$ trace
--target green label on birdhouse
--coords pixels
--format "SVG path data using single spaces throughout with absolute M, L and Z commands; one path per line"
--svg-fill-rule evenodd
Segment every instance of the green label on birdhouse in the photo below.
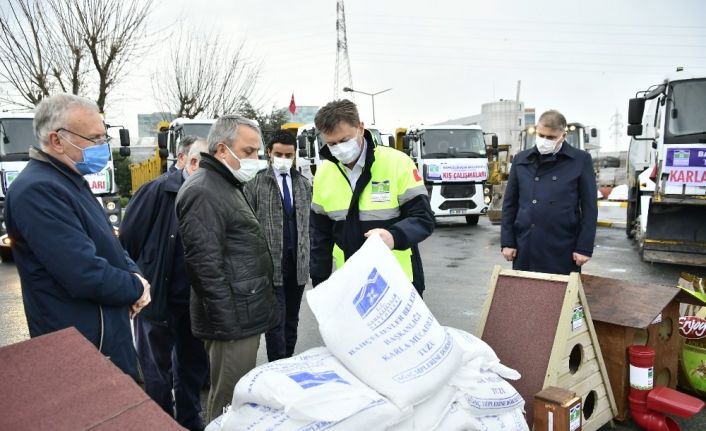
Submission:
M 581 402 L 570 409 L 569 414 L 569 431 L 574 431 L 580 428 L 581 422 Z
M 583 308 L 581 305 L 577 305 L 579 306 L 574 307 L 571 321 L 572 327 L 572 331 L 575 331 L 582 327 L 583 323 L 584 313 Z

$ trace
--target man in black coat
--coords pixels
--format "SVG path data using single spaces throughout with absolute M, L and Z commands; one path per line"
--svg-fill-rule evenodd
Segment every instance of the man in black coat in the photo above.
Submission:
M 536 129 L 536 146 L 519 153 L 514 157 L 503 204 L 501 232 L 501 252 L 505 259 L 513 262 L 513 268 L 519 270 L 563 274 L 580 271 L 580 267 L 591 258 L 595 239 L 597 216 L 597 195 L 595 175 L 591 156 L 586 152 L 573 147 L 565 140 L 567 123 L 564 116 L 558 111 L 550 110 L 540 116 Z
M 256 122 L 235 115 L 223 115 L 212 125 L 208 138 L 208 154 L 203 153 L 199 169 L 184 184 L 177 195 L 176 208 L 179 232 L 183 242 L 187 275 L 192 288 L 191 303 L 192 333 L 204 341 L 210 364 L 210 390 L 208 398 L 206 421 L 209 422 L 222 414 L 223 408 L 232 401 L 233 390 L 238 380 L 255 366 L 261 334 L 277 325 L 280 317 L 273 289 L 273 265 L 266 238 L 256 217 L 243 192 L 243 184 L 252 179 L 259 171 L 258 150 L 261 144 L 260 130 Z
M 192 335 L 189 312 L 190 290 L 184 263 L 184 252 L 177 228 L 175 205 L 177 193 L 185 180 L 197 170 L 201 152 L 208 151 L 205 140 L 196 140 L 191 147 L 183 168 L 165 174 L 141 187 L 131 200 L 120 228 L 120 241 L 151 283 L 152 302 L 135 320 L 135 333 L 137 352 L 144 376 L 145 392 L 181 425 L 190 430 L 202 430 L 205 426 L 199 415 L 201 411 L 200 392 L 208 375 L 208 360 L 202 342 Z

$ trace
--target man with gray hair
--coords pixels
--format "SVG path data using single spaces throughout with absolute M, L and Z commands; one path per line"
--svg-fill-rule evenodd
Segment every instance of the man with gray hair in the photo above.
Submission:
M 95 103 L 75 95 L 57 94 L 44 99 L 35 110 L 34 133 L 43 148 L 30 148 L 30 161 L 8 189 L 5 211 L 7 231 L 13 242 L 13 252 L 21 282 L 25 312 L 31 337 L 74 326 L 118 367 L 133 378 L 137 378 L 137 361 L 131 335 L 129 318 L 150 303 L 149 283 L 140 275 L 140 270 L 122 248 L 103 209 L 96 199 L 83 175 L 101 171 L 110 159 L 109 137 Z
M 187 159 L 191 153 L 190 149 L 194 143 L 198 140 L 202 140 L 202 138 L 192 135 L 186 135 L 181 138 L 177 147 L 177 151 L 176 158 L 173 164 L 168 168 L 168 172 L 172 172 L 183 169 L 186 165 Z
M 191 146 L 184 168 L 169 172 L 142 186 L 131 200 L 120 228 L 120 240 L 124 247 L 142 270 L 151 284 L 152 303 L 135 319 L 135 333 L 137 352 L 142 368 L 146 393 L 181 425 L 190 430 L 201 430 L 205 427 L 201 418 L 200 390 L 205 383 L 208 371 L 208 360 L 202 342 L 192 335 L 189 311 L 190 288 L 186 275 L 182 242 L 178 233 L 175 206 L 177 193 L 184 182 L 197 170 L 201 152 L 207 152 L 207 142 L 198 138 Z
M 513 269 L 528 271 L 563 274 L 580 271 L 582 265 L 589 261 L 593 251 L 597 221 L 596 182 L 591 155 L 565 142 L 567 123 L 565 117 L 554 109 L 541 114 L 536 127 L 536 146 L 519 153 L 514 157 L 503 202 L 501 233 L 501 252 L 506 261 L 513 261 Z
M 187 275 L 192 288 L 191 315 L 193 334 L 204 341 L 210 364 L 210 388 L 205 419 L 209 422 L 222 414 L 223 408 L 231 402 L 235 385 L 240 378 L 254 368 L 261 334 L 279 324 L 279 314 L 273 287 L 273 265 L 265 236 L 243 192 L 243 185 L 254 177 L 258 170 L 258 150 L 261 144 L 261 135 L 257 123 L 236 115 L 221 116 L 212 126 L 208 136 L 208 154 L 201 154 L 200 169 L 189 178 L 179 191 L 176 204 L 179 232 L 183 242 Z

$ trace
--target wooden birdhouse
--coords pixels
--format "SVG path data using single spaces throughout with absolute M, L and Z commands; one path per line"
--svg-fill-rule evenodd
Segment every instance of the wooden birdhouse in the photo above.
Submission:
M 569 276 L 508 270 L 495 266 L 480 321 L 479 336 L 493 348 L 502 362 L 520 372 L 522 378 L 512 383 L 526 401 L 525 407 L 529 424 L 533 423 L 533 401 L 535 394 L 550 386 L 561 388 L 575 393 L 581 400 L 583 431 L 594 431 L 613 419 L 616 409 L 607 372 L 593 325 L 589 308 L 579 275 L 574 273 Z
M 616 419 L 623 421 L 630 419 L 628 397 L 630 385 L 629 359 L 627 350 L 630 345 L 645 345 L 655 349 L 654 384 L 672 388 L 676 387 L 678 375 L 678 364 L 682 341 L 678 335 L 679 311 L 680 302 L 698 305 L 704 305 L 697 298 L 680 289 L 655 284 L 641 283 L 583 274 L 581 278 L 605 364 L 607 369 L 617 408 Z

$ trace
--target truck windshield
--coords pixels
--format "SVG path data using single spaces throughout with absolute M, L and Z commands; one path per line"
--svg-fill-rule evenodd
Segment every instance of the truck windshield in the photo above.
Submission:
M 446 130 L 425 130 L 422 139 L 422 158 L 486 158 L 486 150 L 482 132 L 478 130 L 448 129 Z
M 567 133 L 565 140 L 568 143 L 573 147 L 580 149 L 584 149 L 585 148 L 581 148 L 580 142 L 581 142 L 580 138 L 580 134 L 583 133 L 583 129 L 578 127 L 573 130 L 568 130 Z
M 207 139 L 211 126 L 210 122 L 209 124 L 184 124 L 182 127 L 182 136 L 191 135 L 199 137 L 205 139 Z
M 523 132 L 522 137 L 522 146 L 520 150 L 521 151 L 531 148 L 535 146 L 535 133 Z
M 5 155 L 14 154 L 28 153 L 31 146 L 39 146 L 33 132 L 33 119 L 29 118 L 21 119 L 12 118 L 14 119 L 0 119 L 0 155 L 5 156 Z
M 688 135 L 702 133 L 706 133 L 706 104 L 703 103 L 706 98 L 706 80 L 694 80 L 692 81 L 678 81 L 673 83 L 671 87 L 670 103 L 666 117 L 668 122 L 668 131 L 670 135 Z

